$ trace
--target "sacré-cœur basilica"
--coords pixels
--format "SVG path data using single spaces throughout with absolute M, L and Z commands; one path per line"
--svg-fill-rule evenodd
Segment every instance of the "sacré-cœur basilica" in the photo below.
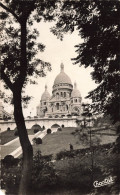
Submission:
M 69 77 L 64 71 L 64 66 L 62 62 L 61 66 L 61 70 L 59 74 L 55 78 L 52 90 L 52 95 L 51 97 L 48 91 L 47 86 L 45 86 L 45 90 L 41 97 L 40 103 L 41 104 L 37 106 L 37 116 L 40 117 L 47 117 L 51 118 L 53 117 L 58 118 L 56 117 L 73 116 L 80 116 L 82 111 L 82 105 L 81 107 L 82 98 L 80 92 L 77 88 L 77 84 L 75 82 L 74 84 L 74 88 L 70 78 Z

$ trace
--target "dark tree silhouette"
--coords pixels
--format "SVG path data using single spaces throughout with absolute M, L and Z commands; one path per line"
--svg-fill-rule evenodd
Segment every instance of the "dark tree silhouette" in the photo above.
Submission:
M 120 23 L 120 1 L 97 1 L 93 0 L 89 1 L 73 1 L 67 0 L 63 2 L 61 9 L 61 13 L 58 20 L 56 27 L 52 28 L 52 32 L 60 38 L 62 39 L 64 34 L 69 31 L 72 33 L 75 29 L 78 30 L 79 35 L 83 40 L 83 42 L 75 46 L 77 54 L 77 57 L 73 59 L 75 64 L 79 64 L 79 66 L 84 66 L 85 68 L 89 67 L 93 67 L 93 72 L 91 73 L 92 79 L 99 85 L 95 90 L 91 91 L 87 97 L 93 100 L 94 111 L 100 111 L 110 115 L 114 123 L 120 120 L 120 100 L 119 102 L 120 94 L 120 84 L 119 86 L 120 80 L 119 72 L 120 64 L 120 27 L 119 29 Z
M 75 46 L 77 54 L 77 57 L 73 59 L 75 64 L 79 64 L 79 66 L 83 66 L 86 68 L 90 66 L 94 69 L 91 74 L 93 80 L 98 84 L 97 88 L 89 92 L 87 98 L 91 98 L 93 103 L 92 104 L 92 108 L 95 112 L 99 113 L 101 112 L 111 116 L 113 123 L 120 121 L 120 76 L 119 72 L 120 66 L 120 2 L 116 0 L 114 1 L 101 1 L 97 0 L 85 1 L 84 0 L 78 1 L 73 1 L 67 0 L 62 3 L 61 9 L 61 13 L 58 20 L 56 27 L 52 27 L 52 31 L 58 38 L 62 39 L 64 34 L 68 31 L 72 33 L 74 30 L 78 30 L 79 35 L 84 41 Z M 119 144 L 118 148 L 120 148 L 120 135 L 117 140 L 118 144 Z
M 24 88 L 29 81 L 35 84 L 35 81 L 30 79 L 33 76 L 45 76 L 47 70 L 50 70 L 51 68 L 50 64 L 41 60 L 36 58 L 36 54 L 40 51 L 44 51 L 44 45 L 36 41 L 39 32 L 35 29 L 32 30 L 31 26 L 33 25 L 33 22 L 40 22 L 43 18 L 45 22 L 46 21 L 51 21 L 54 17 L 54 11 L 56 7 L 55 1 L 37 1 L 33 0 L 27 1 L 14 0 L 10 1 L 9 0 L 5 0 L 0 2 L 0 19 L 2 20 L 0 28 L 2 32 L 1 65 L 1 78 L 4 82 L 6 87 L 11 90 L 13 97 L 14 112 L 14 116 L 18 131 L 20 142 L 23 152 L 23 164 L 22 175 L 20 185 L 19 194 L 28 194 L 28 190 L 30 186 L 31 176 L 32 163 L 33 159 L 33 150 L 30 142 L 28 136 L 26 128 L 23 114 L 22 109 L 22 97 L 25 101 L 29 100 L 29 97 L 23 97 L 22 93 Z

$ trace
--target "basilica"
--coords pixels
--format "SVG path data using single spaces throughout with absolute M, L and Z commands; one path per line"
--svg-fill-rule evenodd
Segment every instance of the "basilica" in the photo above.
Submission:
M 82 105 L 81 107 L 82 98 L 80 92 L 77 88 L 77 84 L 75 82 L 74 84 L 74 88 L 70 78 L 69 77 L 64 71 L 64 66 L 62 62 L 61 66 L 61 70 L 59 74 L 55 78 L 52 90 L 52 95 L 51 97 L 48 91 L 47 86 L 45 86 L 45 90 L 41 97 L 40 103 L 41 104 L 37 106 L 37 116 L 40 117 L 47 117 L 51 118 L 53 117 L 58 118 L 56 117 L 73 116 L 80 116 L 82 111 Z

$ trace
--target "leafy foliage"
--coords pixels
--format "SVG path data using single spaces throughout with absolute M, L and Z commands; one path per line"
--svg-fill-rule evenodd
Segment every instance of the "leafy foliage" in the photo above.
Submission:
M 54 168 L 53 164 L 51 162 L 47 162 L 44 158 L 43 159 L 40 151 L 38 151 L 34 157 L 33 171 L 32 176 L 32 182 L 34 186 L 35 187 L 39 188 L 44 186 L 48 186 L 55 185 L 57 181 L 57 175 Z
M 88 1 L 73 1 L 67 0 L 62 3 L 61 9 L 61 13 L 58 20 L 56 27 L 52 28 L 52 32 L 60 38 L 68 31 L 72 33 L 75 29 L 78 30 L 79 34 L 82 38 L 83 42 L 75 46 L 77 54 L 77 57 L 73 59 L 75 61 L 74 64 L 79 64 L 80 66 L 84 65 L 86 69 L 89 66 L 93 68 L 93 72 L 91 73 L 92 79 L 99 85 L 96 89 L 90 92 L 87 98 L 91 98 L 93 101 L 94 112 L 103 112 L 111 115 L 114 123 L 120 120 L 120 106 L 119 102 L 120 96 L 120 84 L 119 86 L 120 80 L 119 70 L 120 66 L 120 52 L 119 54 L 120 36 L 119 22 L 120 14 L 120 1 L 94 1 L 96 0 Z
M 42 139 L 40 138 L 34 138 L 33 141 L 35 144 L 42 144 Z
M 57 174 L 52 163 L 47 160 L 50 159 L 50 156 L 44 157 L 42 156 L 40 151 L 38 151 L 34 157 L 33 159 L 32 176 L 32 191 L 35 188 L 39 189 L 42 187 L 47 186 L 47 187 L 52 185 L 54 186 L 57 182 Z M 1 180 L 2 189 L 5 189 L 9 191 L 9 194 L 14 194 L 15 190 L 14 192 L 15 189 L 19 190 L 18 189 L 21 176 L 21 170 L 22 168 L 21 159 L 14 159 L 14 156 L 13 159 L 15 162 L 12 161 L 12 165 L 6 164 L 2 161 L 2 182 Z M 10 160 L 10 158 L 8 158 L 12 156 L 6 156 L 6 159 L 9 164 L 8 160 Z M 12 193 L 11 190 L 12 190 L 14 191 Z
M 55 13 L 55 9 L 57 9 L 56 1 L 45 1 L 39 2 L 41 1 L 30 1 L 28 4 L 26 1 L 20 2 L 22 1 L 11 1 L 3 0 L 0 4 L 1 10 L 0 15 L 0 19 L 4 26 L 1 28 L 2 32 L 1 37 L 1 44 L 3 45 L 1 49 L 1 77 L 5 84 L 5 88 L 13 91 L 13 90 L 19 80 L 19 84 L 21 77 L 22 86 L 18 85 L 21 87 L 25 87 L 28 82 L 31 84 L 36 84 L 36 80 L 34 78 L 46 76 L 47 71 L 51 71 L 51 63 L 45 62 L 41 59 L 37 58 L 36 57 L 39 52 L 43 52 L 45 49 L 45 44 L 38 42 L 37 37 L 39 36 L 39 32 L 33 25 L 33 21 L 38 23 L 42 20 L 47 21 L 52 21 L 54 17 Z M 27 24 L 26 49 L 26 58 L 27 62 L 24 68 L 21 61 L 21 26 L 25 20 Z M 23 102 L 26 103 L 30 100 L 31 97 L 23 96 Z M 5 98 L 5 94 L 1 92 L 2 93 L 1 97 Z M 23 82 L 22 80 L 23 74 L 24 75 Z
M 31 172 L 33 157 L 33 149 L 31 144 L 29 140 L 26 128 L 22 108 L 22 100 L 23 90 L 29 81 L 33 84 L 37 83 L 32 79 L 33 75 L 35 77 L 45 76 L 47 70 L 51 70 L 51 66 L 49 62 L 45 62 L 41 59 L 37 59 L 36 56 L 39 52 L 43 52 L 45 47 L 44 44 L 37 42 L 37 38 L 39 34 L 37 30 L 32 27 L 34 21 L 40 22 L 43 17 L 45 21 L 49 20 L 50 22 L 54 16 L 54 10 L 56 1 L 33 1 L 35 0 L 27 1 L 20 1 L 22 0 L 14 1 L 3 0 L 0 3 L 0 7 L 2 12 L 0 14 L 0 19 L 2 20 L 2 24 L 0 29 L 2 33 L 1 42 L 3 46 L 1 49 L 1 63 L 0 61 L 1 69 L 1 79 L 5 84 L 7 89 L 9 89 L 12 93 L 12 102 L 14 106 L 14 117 L 18 131 L 18 133 L 23 152 L 23 167 L 22 172 L 21 183 L 19 191 L 19 194 L 27 194 L 27 190 L 29 189 L 31 176 Z M 23 96 L 24 102 L 30 101 L 30 97 L 26 96 L 27 97 Z M 1 93 L 3 98 L 4 98 L 4 93 Z

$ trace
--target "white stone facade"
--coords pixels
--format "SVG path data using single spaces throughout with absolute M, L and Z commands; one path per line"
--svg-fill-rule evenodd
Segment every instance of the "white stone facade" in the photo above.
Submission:
M 76 116 L 74 115 L 80 116 L 82 111 L 81 110 L 81 104 L 82 100 L 81 95 L 78 89 L 77 90 L 77 86 L 76 82 L 74 85 L 74 89 L 70 78 L 69 77 L 64 71 L 64 66 L 65 65 L 61 64 L 61 72 L 56 76 L 53 86 L 52 95 L 51 97 L 47 89 L 47 86 L 45 86 L 45 91 L 42 95 L 41 97 L 40 104 L 37 108 L 37 116 L 42 117 L 50 117 L 48 118 L 57 117 L 71 116 Z

